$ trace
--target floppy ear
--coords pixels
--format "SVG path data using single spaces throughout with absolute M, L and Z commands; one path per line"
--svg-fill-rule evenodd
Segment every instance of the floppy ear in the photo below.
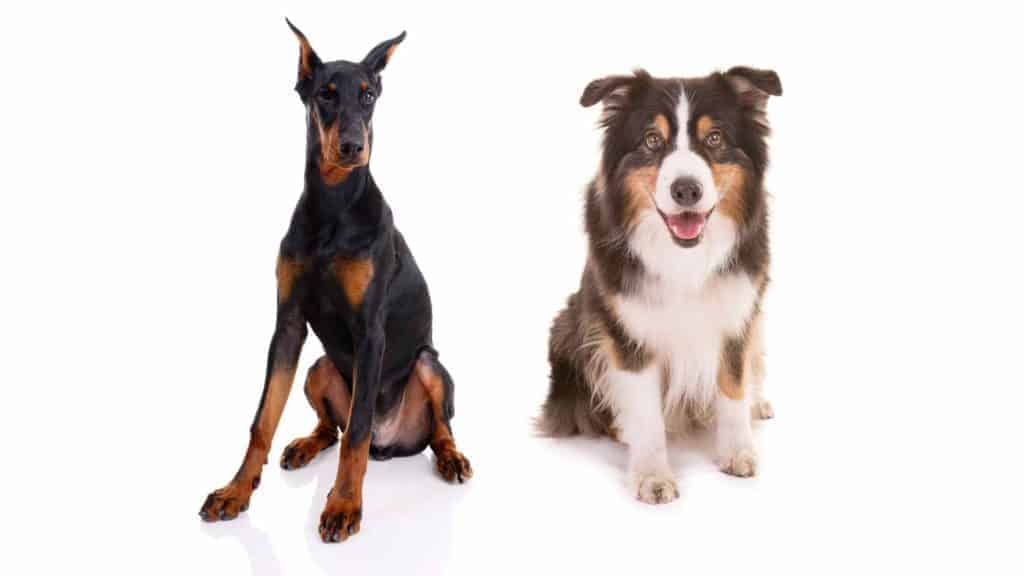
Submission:
M 297 81 L 295 89 L 300 95 L 304 102 L 307 97 L 312 87 L 312 79 L 314 70 L 321 65 L 321 61 L 314 51 L 305 35 L 286 18 L 286 22 L 299 41 L 300 47 L 300 57 L 299 61 Z
M 370 69 L 373 74 L 378 74 L 385 68 L 398 45 L 403 41 L 406 35 L 405 30 L 397 36 L 391 39 L 383 41 L 372 49 L 363 60 L 363 65 Z
M 745 106 L 759 110 L 764 110 L 769 96 L 782 96 L 781 82 L 778 75 L 773 70 L 763 70 L 740 66 L 732 68 L 726 72 L 725 78 L 739 98 L 741 103 Z
M 580 99 L 580 104 L 584 107 L 589 107 L 604 99 L 621 88 L 625 88 L 636 78 L 632 76 L 609 76 L 607 77 L 594 80 L 587 85 Z

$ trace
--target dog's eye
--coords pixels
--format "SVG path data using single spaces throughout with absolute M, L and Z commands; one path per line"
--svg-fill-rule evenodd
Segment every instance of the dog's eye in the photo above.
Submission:
M 318 94 L 319 98 L 328 101 L 333 100 L 337 95 L 336 90 L 332 83 L 321 88 Z
M 663 144 L 662 136 L 656 130 L 650 130 L 645 133 L 643 141 L 646 148 L 651 151 L 656 151 L 660 150 Z
M 720 147 L 723 143 L 723 138 L 721 132 L 718 130 L 714 130 L 705 137 L 705 144 L 710 148 L 716 148 Z
M 361 101 L 364 106 L 368 106 L 372 105 L 375 100 L 375 96 L 373 92 L 369 90 L 364 90 L 361 95 Z

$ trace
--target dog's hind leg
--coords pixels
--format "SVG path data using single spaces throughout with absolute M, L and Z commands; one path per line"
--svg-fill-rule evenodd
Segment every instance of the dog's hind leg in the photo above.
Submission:
M 467 458 L 457 450 L 450 423 L 454 413 L 454 384 L 450 376 L 433 351 L 425 350 L 420 355 L 414 368 L 410 385 L 419 384 L 426 392 L 432 417 L 430 439 L 430 446 L 436 457 L 436 468 L 444 479 L 450 482 L 463 482 L 472 477 L 473 471 Z
M 764 391 L 765 367 L 763 343 L 763 332 L 761 316 L 757 315 L 752 322 L 748 338 L 750 350 L 750 365 L 752 390 L 751 413 L 752 418 L 756 420 L 766 420 L 774 417 L 774 411 L 770 402 L 765 398 Z
M 350 407 L 350 397 L 345 381 L 326 355 L 316 361 L 308 372 L 305 384 L 305 394 L 318 419 L 317 425 L 310 435 L 295 439 L 283 450 L 280 461 L 281 467 L 285 469 L 296 469 L 305 466 L 320 452 L 335 444 L 338 440 L 338 430 L 345 430 L 346 420 Z

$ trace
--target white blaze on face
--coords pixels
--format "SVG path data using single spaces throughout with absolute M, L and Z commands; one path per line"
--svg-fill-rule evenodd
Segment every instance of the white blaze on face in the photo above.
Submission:
M 719 194 L 714 184 L 713 175 L 706 161 L 690 148 L 690 130 L 689 122 L 690 114 L 689 103 L 685 91 L 681 85 L 679 101 L 675 113 L 679 128 L 674 145 L 674 150 L 662 161 L 656 183 L 655 200 L 657 207 L 663 214 L 672 215 L 685 211 L 671 196 L 671 186 L 678 178 L 691 177 L 699 182 L 703 190 L 703 196 L 696 205 L 684 208 L 685 210 L 705 214 L 715 206 L 719 199 Z

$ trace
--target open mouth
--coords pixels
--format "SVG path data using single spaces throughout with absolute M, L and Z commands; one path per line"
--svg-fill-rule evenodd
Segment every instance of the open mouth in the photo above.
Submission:
M 672 215 L 668 215 L 659 211 L 674 240 L 679 244 L 686 247 L 694 246 L 699 243 L 702 238 L 705 226 L 715 208 L 713 208 L 706 213 L 701 213 L 690 211 L 685 211 L 681 213 Z

